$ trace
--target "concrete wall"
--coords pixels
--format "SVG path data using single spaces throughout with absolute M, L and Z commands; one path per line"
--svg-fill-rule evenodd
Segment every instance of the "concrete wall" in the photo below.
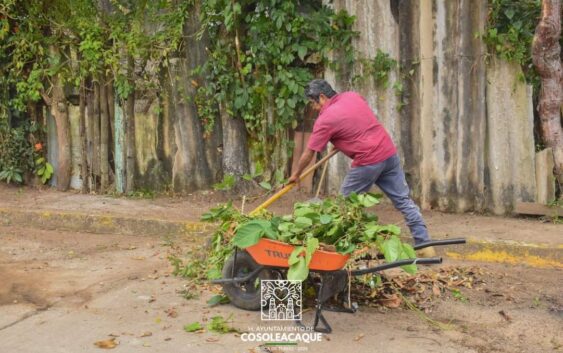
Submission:
M 364 95 L 397 144 L 412 193 L 423 207 L 457 212 L 490 210 L 499 214 L 509 212 L 515 201 L 536 201 L 532 102 L 530 89 L 518 79 L 521 75 L 519 67 L 492 60 L 486 63 L 484 44 L 474 35 L 486 28 L 487 0 L 333 0 L 334 9 L 345 9 L 356 17 L 355 29 L 361 34 L 354 44 L 363 57 L 373 58 L 379 48 L 399 62 L 401 67 L 391 72 L 388 87 L 378 87 L 370 77 L 353 84 L 351 76 L 360 72 L 359 62 L 347 75 L 328 71 L 324 77 L 339 91 L 354 89 Z M 183 59 L 175 61 L 167 73 L 165 88 L 158 96 L 145 95 L 137 101 L 135 110 L 136 138 L 137 186 L 158 189 L 169 187 L 179 191 L 188 191 L 207 187 L 222 178 L 221 167 L 222 135 L 220 123 L 211 136 L 204 136 L 192 101 L 185 98 L 194 92 L 188 73 L 191 67 L 205 60 L 201 43 L 192 43 Z M 351 163 L 346 157 L 340 155 L 329 163 L 327 189 L 336 194 Z M 77 109 L 70 109 L 73 140 L 76 136 Z M 399 96 L 392 87 L 400 81 L 405 89 Z M 73 176 L 78 174 L 77 161 L 73 148 Z
M 364 94 L 398 146 L 412 194 L 423 207 L 457 212 L 489 210 L 499 214 L 509 212 L 515 201 L 535 201 L 533 114 L 530 89 L 518 79 L 521 75 L 520 68 L 505 63 L 492 61 L 487 65 L 485 59 L 486 49 L 484 43 L 474 35 L 485 30 L 488 3 L 484 0 L 335 0 L 335 9 L 345 9 L 357 17 L 355 28 L 361 34 L 355 45 L 361 53 L 373 56 L 378 47 L 402 64 L 391 77 L 391 86 L 399 77 L 404 86 L 404 93 L 398 98 L 392 89 L 380 90 L 371 83 L 353 86 L 348 79 L 333 72 L 327 72 L 325 78 L 340 90 L 352 89 Z M 336 193 L 350 163 L 342 156 L 330 162 L 329 173 L 329 191 Z M 397 109 L 400 101 L 406 104 L 401 110 Z

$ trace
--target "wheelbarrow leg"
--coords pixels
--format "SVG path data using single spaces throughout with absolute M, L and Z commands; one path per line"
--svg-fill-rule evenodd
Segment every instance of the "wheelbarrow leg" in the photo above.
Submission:
M 316 287 L 315 312 L 313 326 L 313 330 L 317 332 L 326 333 L 331 333 L 332 329 L 328 322 L 322 313 L 323 305 L 321 301 L 321 296 L 323 285 L 322 278 L 318 290 Z M 303 324 L 302 320 L 295 320 L 296 324 L 301 327 L 308 327 Z M 319 327 L 319 323 L 321 323 L 323 327 Z

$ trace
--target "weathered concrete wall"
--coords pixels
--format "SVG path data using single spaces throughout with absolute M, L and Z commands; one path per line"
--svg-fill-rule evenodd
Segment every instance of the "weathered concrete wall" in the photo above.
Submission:
M 504 64 L 487 66 L 485 62 L 486 45 L 474 35 L 485 30 L 487 11 L 487 0 L 391 0 L 354 1 L 338 0 L 333 2 L 336 9 L 344 9 L 358 17 L 354 28 L 361 33 L 355 45 L 361 53 L 373 57 L 378 47 L 402 64 L 391 77 L 391 85 L 400 78 L 404 88 L 400 98 L 391 89 L 380 90 L 371 83 L 353 86 L 348 78 L 329 71 L 324 77 L 340 91 L 350 89 L 358 91 L 366 97 L 393 138 L 398 148 L 412 193 L 424 208 L 435 208 L 448 211 L 490 210 L 496 213 L 508 213 L 515 201 L 533 201 L 535 193 L 533 122 L 532 105 L 525 86 L 518 82 L 519 71 Z M 347 158 L 342 156 L 331 161 L 329 169 L 329 191 L 337 192 L 349 166 Z
M 339 91 L 354 89 L 364 95 L 396 143 L 412 193 L 424 208 L 435 208 L 449 211 L 490 210 L 496 213 L 508 213 L 515 201 L 536 201 L 534 147 L 532 129 L 533 115 L 529 89 L 518 80 L 520 72 L 516 67 L 498 62 L 485 63 L 485 45 L 475 34 L 486 29 L 487 0 L 333 0 L 332 5 L 336 10 L 345 9 L 356 17 L 355 29 L 361 34 L 354 44 L 361 57 L 373 58 L 379 48 L 401 64 L 392 71 L 387 87 L 379 87 L 370 76 L 356 82 L 350 79 L 361 71 L 360 61 L 346 73 L 326 72 L 325 77 Z M 197 18 L 193 17 L 186 28 L 186 37 L 192 41 L 163 73 L 164 89 L 156 95 L 139 97 L 136 106 L 136 186 L 157 189 L 168 187 L 181 192 L 207 188 L 220 179 L 225 168 L 225 146 L 234 144 L 228 137 L 233 129 L 224 125 L 218 116 L 216 129 L 209 136 L 205 136 L 192 99 L 197 85 L 202 83 L 199 78 L 190 76 L 192 68 L 205 61 L 204 43 L 195 41 L 193 34 L 197 29 Z M 350 159 L 339 155 L 329 162 L 327 183 L 329 192 L 337 193 L 350 165 Z M 400 82 L 404 89 L 398 94 L 392 86 Z M 73 173 L 78 171 L 74 157 Z
M 516 201 L 534 202 L 536 197 L 535 160 L 535 149 L 533 135 L 532 89 L 517 78 L 522 74 L 519 66 L 501 61 L 494 60 L 487 68 L 487 147 L 487 170 L 489 190 L 489 207 L 494 213 L 501 214 L 511 210 Z
M 353 29 L 360 32 L 360 37 L 355 41 L 354 45 L 360 56 L 367 58 L 375 58 L 378 48 L 396 59 L 399 55 L 399 27 L 394 2 L 386 0 L 337 0 L 332 4 L 336 10 L 345 9 L 357 18 Z M 335 72 L 327 72 L 326 79 L 335 84 L 336 91 L 343 91 L 352 89 L 357 91 L 364 96 L 396 143 L 400 144 L 401 138 L 401 121 L 397 108 L 399 101 L 393 86 L 397 81 L 399 72 L 395 70 L 390 73 L 389 81 L 386 87 L 377 86 L 373 78 L 369 77 L 362 80 L 354 87 L 351 77 L 360 73 L 361 68 L 359 62 L 346 77 L 338 77 Z M 340 154 L 329 161 L 328 176 L 328 184 L 329 192 L 338 192 L 341 182 L 351 162 L 348 158 Z
M 547 148 L 535 154 L 536 187 L 536 202 L 543 204 L 547 204 L 555 200 L 555 177 L 553 173 L 554 166 L 553 153 L 551 148 Z
M 422 158 L 420 166 L 421 205 L 425 208 L 433 207 L 453 211 L 464 211 L 470 209 L 481 209 L 484 203 L 484 151 L 486 110 L 485 109 L 485 86 L 484 45 L 475 37 L 475 33 L 483 31 L 486 18 L 486 2 L 465 0 L 459 1 L 428 1 L 420 1 L 420 119 L 420 134 L 418 138 L 422 151 Z

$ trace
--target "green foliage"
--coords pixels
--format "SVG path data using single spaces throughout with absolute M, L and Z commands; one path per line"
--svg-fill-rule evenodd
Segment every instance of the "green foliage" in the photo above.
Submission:
M 217 294 L 210 298 L 207 302 L 208 305 L 212 307 L 221 304 L 226 304 L 230 302 L 229 298 L 223 295 Z
M 457 300 L 458 300 L 464 303 L 468 302 L 468 299 L 462 294 L 460 290 L 456 288 L 457 289 L 450 289 L 451 292 L 453 297 Z
M 263 237 L 291 244 L 295 247 L 288 260 L 289 266 L 288 279 L 303 280 L 308 276 L 309 266 L 313 253 L 322 245 L 333 245 L 338 253 L 350 254 L 359 248 L 372 247 L 378 250 L 388 262 L 417 257 L 411 246 L 400 241 L 400 227 L 393 225 L 380 225 L 376 216 L 365 211 L 365 208 L 379 204 L 380 195 L 366 194 L 351 194 L 348 198 L 340 197 L 326 199 L 321 203 L 296 203 L 292 214 L 280 217 L 264 211 L 254 217 L 243 215 L 230 204 L 225 205 L 212 209 L 202 216 L 202 220 L 221 223 L 214 235 L 211 249 L 204 261 L 197 260 L 186 266 L 192 268 L 189 272 L 200 278 L 207 272 L 219 274 L 226 259 L 234 250 L 235 246 L 243 249 L 254 245 Z M 416 272 L 416 265 L 402 266 L 405 271 L 412 274 Z
M 354 77 L 352 81 L 356 82 L 366 76 L 370 76 L 374 78 L 376 85 L 380 87 L 387 88 L 389 87 L 389 76 L 392 70 L 396 69 L 398 65 L 395 59 L 391 58 L 389 54 L 384 52 L 378 48 L 376 55 L 373 59 L 363 58 L 361 61 L 362 67 L 361 74 Z
M 22 174 L 23 176 L 23 171 L 19 169 L 12 166 L 10 166 L 0 171 L 0 181 L 4 180 L 8 184 L 12 183 L 10 182 L 22 183 L 23 181 Z
M 235 175 L 231 174 L 225 174 L 222 181 L 213 185 L 214 190 L 223 190 L 221 191 L 231 190 L 235 184 L 236 183 L 236 179 Z
M 487 45 L 490 52 L 509 62 L 515 62 L 521 65 L 525 73 L 527 81 L 536 85 L 538 84 L 538 77 L 533 65 L 532 60 L 531 46 L 537 24 L 541 14 L 541 0 L 523 0 L 519 1 L 507 0 L 491 0 L 489 3 L 489 11 L 486 31 L 480 35 Z
M 54 171 L 52 165 L 46 161 L 44 157 L 40 157 L 35 160 L 35 174 L 40 177 L 43 184 L 45 184 L 51 177 Z
M 268 172 L 274 169 L 269 163 L 274 159 L 273 155 L 291 147 L 284 135 L 289 127 L 294 127 L 307 102 L 304 92 L 305 85 L 329 63 L 328 53 L 338 48 L 352 56 L 351 41 L 355 34 L 350 28 L 355 19 L 344 12 L 335 13 L 332 9 L 318 1 L 307 2 L 279 0 L 243 1 L 216 0 L 202 2 L 202 29 L 200 35 L 209 38 L 209 54 L 207 62 L 193 73 L 201 76 L 205 84 L 198 87 L 195 103 L 209 133 L 213 127 L 216 118 L 220 115 L 219 107 L 232 118 L 243 119 L 250 137 L 255 161 L 261 161 Z
M 228 321 L 232 320 L 233 314 L 232 314 L 226 319 L 219 315 L 220 316 L 215 316 L 211 318 L 211 320 L 207 325 L 207 329 L 211 332 L 213 332 L 223 334 L 233 332 L 237 332 L 239 331 L 228 324 Z
M 52 77 L 58 77 L 62 84 L 78 87 L 87 79 L 98 81 L 107 74 L 114 81 L 117 97 L 123 99 L 133 92 L 135 75 L 123 67 L 127 57 L 132 58 L 142 69 L 142 88 L 158 88 L 158 72 L 144 69 L 148 62 L 155 67 L 168 66 L 168 59 L 178 51 L 183 40 L 183 27 L 191 2 L 166 0 L 146 1 L 112 0 L 110 8 L 104 9 L 100 2 L 92 0 L 76 0 L 71 2 L 60 0 L 40 0 L 36 1 L 4 1 L 0 9 L 0 69 L 3 73 L 2 82 L 15 88 L 16 94 L 8 100 L 11 107 L 19 111 L 25 111 L 28 102 L 40 101 L 41 94 L 49 92 Z
M 0 181 L 4 180 L 8 183 L 14 182 L 18 183 L 22 183 L 24 174 L 34 169 L 34 159 L 33 149 L 26 136 L 31 133 L 35 126 L 27 124 L 16 128 L 10 128 L 6 121 L 0 120 Z
M 185 325 L 183 329 L 187 332 L 195 332 L 203 330 L 203 326 L 198 322 L 193 322 L 193 323 Z

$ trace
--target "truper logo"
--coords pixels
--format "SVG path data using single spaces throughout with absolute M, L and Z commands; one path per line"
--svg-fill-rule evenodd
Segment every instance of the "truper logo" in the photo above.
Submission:
M 302 281 L 275 280 L 261 280 L 261 316 L 262 320 L 301 320 L 302 302 Z
M 283 258 L 287 259 L 291 256 L 290 255 L 289 253 L 283 253 L 279 251 L 271 250 L 267 249 L 265 250 L 268 256 L 273 257 Z

